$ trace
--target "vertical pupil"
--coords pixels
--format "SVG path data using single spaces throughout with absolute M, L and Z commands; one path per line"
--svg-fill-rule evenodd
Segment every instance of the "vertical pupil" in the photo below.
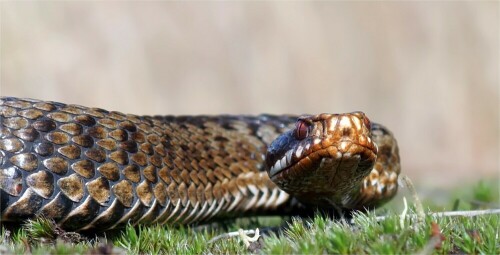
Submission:
M 296 135 L 298 139 L 304 139 L 307 135 L 307 126 L 301 121 L 300 120 L 297 124 L 296 131 Z

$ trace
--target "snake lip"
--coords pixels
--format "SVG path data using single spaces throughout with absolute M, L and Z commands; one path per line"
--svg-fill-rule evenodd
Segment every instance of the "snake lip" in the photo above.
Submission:
M 269 173 L 270 177 L 272 177 L 285 170 L 289 168 L 295 164 L 295 162 L 292 162 L 292 154 L 294 150 L 289 150 L 280 160 L 276 160 L 275 164 L 271 167 Z
M 282 172 L 286 171 L 287 170 L 293 166 L 293 164 L 285 167 L 283 168 L 276 167 L 279 163 L 281 161 L 277 161 L 277 162 L 270 170 L 269 174 L 271 178 L 277 175 Z

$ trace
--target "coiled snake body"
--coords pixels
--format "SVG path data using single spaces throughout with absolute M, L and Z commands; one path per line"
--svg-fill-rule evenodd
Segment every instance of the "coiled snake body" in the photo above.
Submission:
M 80 231 L 113 229 L 129 222 L 133 224 L 187 224 L 216 218 L 247 214 L 287 213 L 299 208 L 336 208 L 354 210 L 378 206 L 393 197 L 397 190 L 396 182 L 400 169 L 397 143 L 392 134 L 383 126 L 373 123 L 361 112 L 297 117 L 265 115 L 253 116 L 139 116 L 74 105 L 8 97 L 1 97 L 0 102 L 0 196 L 1 220 L 15 222 L 41 215 L 54 219 L 63 229 Z

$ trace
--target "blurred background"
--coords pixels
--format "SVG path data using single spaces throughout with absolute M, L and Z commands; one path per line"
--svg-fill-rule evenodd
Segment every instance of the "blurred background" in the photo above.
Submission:
M 412 178 L 418 189 L 446 188 L 475 183 L 480 179 L 493 179 L 499 177 L 499 87 L 500 31 L 499 2 L 446 1 L 410 2 L 187 2 L 73 1 L 27 2 L 2 1 L 1 6 L 1 95 L 59 101 L 137 114 L 210 114 L 305 113 L 365 111 L 372 120 L 388 125 L 399 141 L 404 173 Z

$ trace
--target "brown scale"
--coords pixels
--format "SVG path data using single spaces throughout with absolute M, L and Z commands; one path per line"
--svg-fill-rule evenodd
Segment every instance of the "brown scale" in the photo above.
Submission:
M 93 108 L 27 99 L 0 98 L 0 202 L 1 220 L 16 222 L 40 215 L 52 218 L 66 230 L 104 230 L 121 226 L 129 222 L 133 224 L 183 224 L 206 221 L 215 218 L 238 216 L 245 214 L 264 214 L 281 211 L 288 211 L 300 205 L 270 180 L 266 172 L 264 158 L 268 144 L 280 134 L 295 126 L 296 117 L 292 116 L 173 116 L 156 117 L 130 115 Z M 379 196 L 375 187 L 367 183 L 360 198 L 368 204 L 374 199 L 393 195 L 386 192 Z M 393 172 L 399 173 L 399 159 L 388 157 L 381 167 L 394 167 Z M 381 170 L 377 176 L 391 181 L 396 177 Z M 392 154 L 396 145 L 384 140 Z

